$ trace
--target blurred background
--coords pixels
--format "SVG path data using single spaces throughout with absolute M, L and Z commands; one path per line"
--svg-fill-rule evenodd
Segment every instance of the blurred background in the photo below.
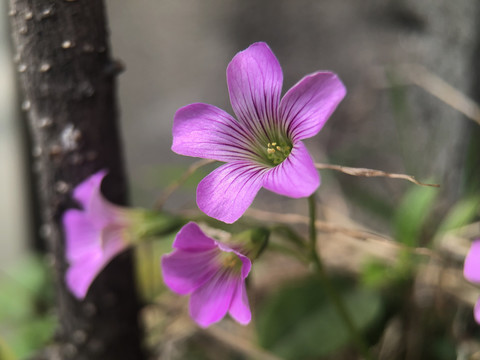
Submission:
M 473 224 L 478 218 L 480 148 L 479 135 L 480 111 L 474 101 L 480 99 L 480 3 L 475 0 L 346 0 L 342 1 L 286 0 L 135 0 L 106 0 L 113 55 L 124 63 L 126 70 L 119 78 L 118 89 L 121 127 L 133 206 L 151 207 L 164 188 L 187 169 L 194 160 L 171 153 L 171 129 L 174 113 L 180 107 L 193 102 L 210 103 L 231 112 L 225 78 L 226 66 L 235 54 L 257 41 L 267 41 L 281 63 L 284 74 L 283 93 L 306 74 L 319 70 L 330 70 L 337 73 L 347 87 L 347 96 L 318 136 L 306 142 L 316 161 L 414 175 L 418 180 L 442 184 L 439 190 L 423 189 L 406 182 L 389 179 L 368 179 L 322 171 L 323 185 L 319 191 L 323 219 L 380 233 L 410 246 L 448 249 L 455 267 L 459 270 L 472 236 L 480 234 L 478 226 L 469 228 L 468 234 L 445 245 L 440 235 L 451 229 Z M 37 270 L 36 260 L 26 260 L 40 232 L 34 228 L 35 218 L 31 202 L 29 152 L 20 110 L 21 97 L 17 92 L 8 30 L 7 5 L 2 3 L 0 55 L 0 225 L 0 277 L 4 287 L 22 293 L 12 282 L 35 292 L 43 280 L 18 272 L 25 260 Z M 332 253 L 331 266 L 374 277 L 375 270 L 365 270 L 365 255 L 388 259 L 389 249 L 370 244 L 358 246 L 359 240 L 344 239 L 347 243 L 326 241 L 324 254 Z M 262 190 L 253 206 L 264 210 L 306 213 L 304 202 L 287 200 Z M 175 210 L 195 207 L 194 186 L 205 171 L 170 198 L 166 209 Z M 451 328 L 445 325 L 441 335 L 450 338 L 446 357 L 422 356 L 416 358 L 446 358 L 459 349 Z M 11 327 L 0 321 L 0 335 L 13 338 Z M 11 298 L 0 286 L 0 306 Z M 476 295 L 470 293 L 461 298 L 464 303 L 473 303 Z M 258 275 L 258 284 L 272 280 Z M 25 353 L 36 345 L 27 343 Z M 293 276 L 294 268 L 283 276 Z M 45 321 L 50 327 L 52 318 Z

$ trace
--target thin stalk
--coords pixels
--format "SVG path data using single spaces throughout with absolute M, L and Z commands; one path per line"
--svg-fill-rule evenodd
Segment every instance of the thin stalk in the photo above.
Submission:
M 362 355 L 365 360 L 373 360 L 367 345 L 352 318 L 340 295 L 332 284 L 326 272 L 321 259 L 318 254 L 316 245 L 317 241 L 317 233 L 315 224 L 316 216 L 316 210 L 315 193 L 308 198 L 309 208 L 309 234 L 310 244 L 311 260 L 315 267 L 317 273 L 338 314 L 341 318 L 349 332 L 351 340 L 354 342 L 358 350 Z

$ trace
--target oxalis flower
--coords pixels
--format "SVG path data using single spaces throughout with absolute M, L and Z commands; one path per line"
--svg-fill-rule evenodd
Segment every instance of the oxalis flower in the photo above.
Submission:
M 245 285 L 245 280 L 251 270 L 251 262 L 249 258 L 238 251 L 205 235 L 196 223 L 190 222 L 181 229 L 177 235 L 173 244 L 174 251 L 162 257 L 161 264 L 164 281 L 171 290 L 182 295 L 191 294 L 189 306 L 191 316 L 201 327 L 206 327 L 220 320 L 228 313 L 238 322 L 242 324 L 249 324 L 251 316 Z
M 255 43 L 236 55 L 227 67 L 227 82 L 231 104 L 237 120 L 224 111 L 212 105 L 197 103 L 180 108 L 174 117 L 172 150 L 178 154 L 227 162 L 202 180 L 197 187 L 197 203 L 200 209 L 208 215 L 227 223 L 233 223 L 244 213 L 262 187 L 279 194 L 295 198 L 310 196 L 319 187 L 320 179 L 312 159 L 302 141 L 317 134 L 345 95 L 346 89 L 336 75 L 330 72 L 318 72 L 305 76 L 280 99 L 283 80 L 282 70 L 276 58 L 266 43 Z
M 465 260 L 464 267 L 464 275 L 467 280 L 476 284 L 480 284 L 480 239 L 474 240 Z M 476 304 L 474 308 L 474 315 L 476 322 L 480 324 L 480 298 Z
M 63 221 L 66 243 L 66 257 L 69 263 L 69 267 L 66 273 L 66 283 L 71 292 L 80 300 L 85 297 L 92 282 L 105 266 L 118 254 L 128 248 L 133 240 L 131 235 L 134 224 L 140 222 L 140 211 L 114 205 L 103 197 L 101 193 L 101 183 L 107 171 L 99 171 L 78 185 L 74 191 L 73 196 L 83 208 L 83 210 L 71 209 L 64 212 Z

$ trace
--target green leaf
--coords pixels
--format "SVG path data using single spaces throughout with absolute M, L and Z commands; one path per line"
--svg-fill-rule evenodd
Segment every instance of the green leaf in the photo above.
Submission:
M 443 233 L 447 231 L 461 227 L 466 225 L 473 221 L 478 214 L 480 207 L 480 199 L 478 196 L 474 196 L 458 201 L 452 208 L 447 215 L 443 221 L 438 233 Z
M 404 196 L 400 205 L 395 215 L 394 222 L 395 238 L 400 242 L 409 246 L 417 246 L 419 243 L 421 233 L 427 219 L 430 214 L 435 202 L 435 200 L 439 192 L 434 188 L 416 186 L 411 188 Z
M 391 268 L 386 264 L 377 260 L 371 260 L 366 262 L 362 268 L 362 279 L 363 283 L 367 286 L 376 287 L 380 287 L 391 281 L 391 276 L 386 276 Z
M 0 324 L 15 319 L 27 317 L 33 313 L 32 304 L 32 294 L 22 287 L 21 286 L 10 281 L 6 281 L 3 279 L 0 283 Z
M 350 343 L 349 333 L 341 319 L 336 312 L 334 306 L 329 300 L 318 279 L 307 279 L 283 288 L 277 293 L 266 300 L 257 318 L 257 327 L 260 344 L 284 359 L 300 360 L 323 356 L 333 353 Z M 342 297 L 356 324 L 360 331 L 365 331 L 369 329 L 380 319 L 383 312 L 383 306 L 380 296 L 375 291 L 358 288 L 352 288 L 350 284 L 340 280 L 334 280 Z
M 33 305 L 34 299 L 45 298 L 51 289 L 48 273 L 45 263 L 37 257 L 32 256 L 22 259 L 13 266 L 6 269 L 2 269 L 0 273 L 0 322 L 9 320 L 12 321 L 16 319 L 30 317 L 34 312 Z
M 31 256 L 18 261 L 14 266 L 2 270 L 0 274 L 0 333 L 4 338 L 4 343 L 0 342 L 0 360 L 7 359 L 5 343 L 9 344 L 12 353 L 19 358 L 25 358 L 35 350 L 42 346 L 52 337 L 56 321 L 51 315 L 42 315 L 50 305 L 51 283 L 46 265 L 40 258 Z
M 31 355 L 36 350 L 43 346 L 48 341 L 53 337 L 56 324 L 56 320 L 52 315 L 39 318 L 33 318 L 20 324 L 16 324 L 12 329 L 12 333 L 7 338 L 12 350 L 19 358 L 23 359 Z
M 14 354 L 12 350 L 8 347 L 6 341 L 4 340 L 0 337 L 0 360 L 16 360 L 17 358 Z

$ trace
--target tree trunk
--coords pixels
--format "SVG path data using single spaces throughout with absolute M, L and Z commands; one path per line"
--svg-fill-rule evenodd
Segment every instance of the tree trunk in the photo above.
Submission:
M 124 204 L 126 200 L 126 185 L 116 120 L 115 87 L 115 78 L 121 67 L 111 59 L 108 45 L 104 3 L 100 0 L 10 0 L 10 13 L 14 43 L 16 50 L 15 60 L 25 98 L 21 106 L 27 114 L 35 159 L 34 167 L 41 195 L 41 210 L 43 221 L 41 232 L 48 241 L 57 281 L 59 327 L 56 344 L 37 356 L 41 359 L 123 360 L 142 359 L 138 318 L 139 304 L 135 291 L 132 264 L 132 254 L 128 252 L 115 259 L 98 278 L 84 301 L 79 302 L 70 293 L 64 284 L 64 275 L 67 265 L 64 256 L 64 242 L 61 218 L 64 211 L 75 205 L 71 199 L 71 192 L 77 184 L 99 169 L 108 169 L 109 173 L 104 191 L 106 196 L 115 203 Z

